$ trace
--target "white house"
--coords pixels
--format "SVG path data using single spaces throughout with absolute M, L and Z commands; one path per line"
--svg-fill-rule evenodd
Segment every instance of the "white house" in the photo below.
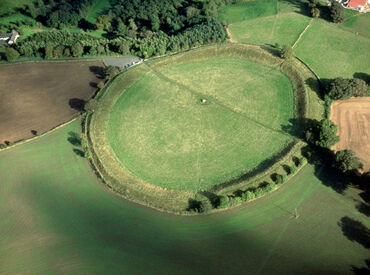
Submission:
M 11 33 L 0 34 L 0 43 L 4 44 L 8 44 L 10 45 L 14 44 L 19 36 L 20 36 L 18 32 L 13 29 Z

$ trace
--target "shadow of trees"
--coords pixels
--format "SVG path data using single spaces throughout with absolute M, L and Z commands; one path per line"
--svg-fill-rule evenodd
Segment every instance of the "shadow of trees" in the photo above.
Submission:
M 106 78 L 105 77 L 105 68 L 101 66 L 89 66 L 90 73 L 91 72 L 95 74 L 97 78 L 102 79 Z
M 370 84 L 370 74 L 365 73 L 361 72 L 357 72 L 355 73 L 354 73 L 353 77 L 356 78 L 357 78 L 364 80 L 369 86 Z
M 72 98 L 69 100 L 69 104 L 71 108 L 76 110 L 80 112 L 84 111 L 84 107 L 86 103 L 86 101 L 82 99 L 76 98 Z
M 363 246 L 364 248 L 369 249 L 370 247 L 370 230 L 361 222 L 346 216 L 342 218 L 338 224 L 340 226 L 343 233 L 350 241 L 356 242 Z

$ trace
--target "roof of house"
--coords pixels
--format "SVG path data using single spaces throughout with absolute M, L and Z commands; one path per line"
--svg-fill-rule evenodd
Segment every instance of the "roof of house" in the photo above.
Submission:
M 357 8 L 361 6 L 365 6 L 367 2 L 367 0 L 350 0 L 348 4 L 346 5 L 349 7 Z

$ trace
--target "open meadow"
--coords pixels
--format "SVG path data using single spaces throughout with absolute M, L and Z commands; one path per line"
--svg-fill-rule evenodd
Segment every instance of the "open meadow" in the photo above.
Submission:
M 109 266 L 109 274 L 136 273 L 168 273 L 185 274 L 194 273 L 240 274 L 246 270 L 252 273 L 274 273 L 295 274 L 299 269 L 302 274 L 323 273 L 348 273 L 352 270 L 364 268 L 369 243 L 365 232 L 370 226 L 369 219 L 355 208 L 365 204 L 354 189 L 349 189 L 341 195 L 326 185 L 335 184 L 335 179 L 326 177 L 324 169 L 314 170 L 312 166 L 308 166 L 289 182 L 277 191 L 259 200 L 219 214 L 196 217 L 183 217 L 168 215 L 133 204 L 118 198 L 105 190 L 90 168 L 88 162 L 74 152 L 75 147 L 67 140 L 80 130 L 80 122 L 76 121 L 45 136 L 0 153 L 0 273 L 10 274 L 23 273 L 104 274 Z M 296 207 L 299 215 L 298 219 L 293 218 Z M 222 261 L 214 261 L 222 254 Z
M 148 65 L 148 72 L 141 77 L 125 91 L 112 108 L 107 129 L 108 140 L 119 161 L 134 175 L 150 183 L 164 188 L 176 190 L 202 190 L 236 177 L 254 168 L 266 159 L 270 158 L 284 148 L 293 138 L 281 130 L 281 125 L 286 125 L 294 116 L 294 103 L 292 86 L 288 77 L 276 68 L 231 56 L 214 56 L 189 62 L 171 62 L 165 66 Z M 204 104 L 200 103 L 202 98 L 208 101 Z
M 0 89 L 0 113 L 2 118 L 0 122 L 0 143 L 17 141 L 30 138 L 37 134 L 45 132 L 79 115 L 83 108 L 84 102 L 91 98 L 97 90 L 96 86 L 98 82 L 102 81 L 95 72 L 99 68 L 104 66 L 103 62 L 93 61 L 86 62 L 32 62 L 0 66 L 0 86 L 5 88 Z

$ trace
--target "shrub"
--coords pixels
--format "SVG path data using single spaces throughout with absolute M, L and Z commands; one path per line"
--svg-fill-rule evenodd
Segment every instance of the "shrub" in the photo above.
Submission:
M 0 149 L 2 149 L 6 147 L 6 145 L 4 144 L 0 144 Z
M 307 159 L 303 157 L 302 156 L 299 160 L 298 164 L 299 166 L 303 166 L 303 165 L 307 164 Z
M 255 198 L 257 198 L 264 195 L 266 192 L 264 189 L 265 188 L 259 187 L 254 190 Z
M 293 49 L 292 47 L 288 45 L 284 45 L 281 50 L 280 53 L 280 57 L 284 59 L 291 59 L 293 57 L 294 53 Z
M 91 151 L 88 149 L 87 148 L 84 152 L 84 157 L 87 158 L 91 158 Z
M 19 57 L 20 55 L 18 51 L 10 47 L 8 47 L 5 49 L 5 53 L 6 59 L 8 62 L 12 62 L 16 61 Z
M 327 119 L 323 119 L 318 123 L 307 130 L 306 135 L 306 140 L 310 143 L 314 144 L 317 146 L 324 148 L 329 148 L 333 145 L 339 141 L 339 137 L 336 135 L 338 130 L 338 128 L 331 120 Z
M 265 191 L 265 193 L 268 193 L 272 191 L 276 188 L 276 184 L 274 183 L 270 183 L 268 184 L 264 187 Z
M 311 16 L 315 18 L 318 18 L 320 15 L 320 10 L 317 8 L 315 7 L 311 9 Z
M 219 197 L 219 203 L 218 208 L 226 208 L 230 206 L 230 198 L 227 196 L 223 196 Z
M 105 78 L 110 79 L 117 75 L 119 72 L 119 68 L 118 70 L 115 66 L 111 66 L 111 65 L 106 67 L 104 72 L 105 76 Z
M 297 167 L 294 165 L 292 165 L 289 170 L 291 171 L 289 171 L 290 173 L 288 174 L 292 175 L 296 173 L 297 171 Z
M 278 174 L 277 176 L 276 174 L 276 181 L 275 179 L 276 184 L 280 184 L 284 183 L 283 179 L 283 175 Z
M 243 201 L 244 200 L 240 197 L 234 197 L 233 199 L 233 203 L 236 205 L 241 204 Z
M 97 85 L 98 88 L 101 89 L 104 87 L 104 82 L 99 82 Z
M 362 167 L 362 165 L 360 161 L 353 151 L 351 150 L 344 150 L 336 152 L 335 157 L 335 161 L 334 166 L 340 170 L 345 173 L 351 171 L 356 170 Z
M 255 198 L 255 196 L 254 192 L 249 191 L 245 191 L 247 192 L 242 193 L 242 199 L 243 201 L 247 201 L 251 200 Z

